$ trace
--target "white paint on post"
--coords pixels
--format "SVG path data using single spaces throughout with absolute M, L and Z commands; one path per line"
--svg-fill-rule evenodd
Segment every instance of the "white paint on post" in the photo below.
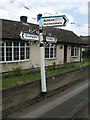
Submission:
M 43 47 L 40 47 L 40 52 L 41 64 L 41 84 L 42 92 L 46 92 L 46 83 L 45 72 L 44 59 L 44 52 Z
M 41 67 L 41 90 L 42 88 L 41 92 L 42 90 L 42 95 L 43 95 L 47 92 L 46 87 L 46 82 L 45 71 L 44 58 L 44 53 L 43 40 L 43 35 L 42 22 L 42 14 L 41 17 L 39 21 L 39 31 L 40 45 L 40 53 Z
M 40 44 L 41 42 L 43 45 L 43 33 L 39 33 Z

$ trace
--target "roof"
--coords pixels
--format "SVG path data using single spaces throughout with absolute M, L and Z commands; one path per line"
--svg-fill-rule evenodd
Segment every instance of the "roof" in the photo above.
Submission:
M 89 45 L 90 45 L 90 36 L 83 36 L 79 37 L 81 38 L 84 44 Z
M 23 31 L 29 31 L 30 28 L 32 31 L 36 29 L 37 29 L 38 31 L 39 27 L 37 24 L 27 23 L 23 23 L 18 21 L 14 21 L 2 19 L 0 20 L 2 23 L 2 38 L 5 39 L 14 39 L 12 40 L 16 39 L 20 39 L 20 32 Z M 51 31 L 49 28 L 46 30 L 48 34 L 49 32 L 50 31 L 51 35 L 56 37 L 59 44 L 60 43 L 68 43 L 79 44 L 83 44 L 83 42 L 80 37 L 79 37 L 74 33 L 71 31 L 61 29 L 57 28 L 55 28 L 52 30 Z
M 29 31 L 29 29 L 33 30 L 39 27 L 37 26 L 39 25 L 32 24 L 28 23 L 30 24 L 26 23 L 24 23 L 16 21 L 6 20 L 2 19 L 2 38 L 9 39 L 19 39 L 20 37 L 20 32 L 23 31 Z
M 57 28 L 53 29 L 50 33 L 54 36 L 55 35 L 56 36 L 59 43 L 66 43 L 79 44 L 83 44 L 83 42 L 80 37 L 77 36 L 74 32 L 62 29 L 58 29 Z

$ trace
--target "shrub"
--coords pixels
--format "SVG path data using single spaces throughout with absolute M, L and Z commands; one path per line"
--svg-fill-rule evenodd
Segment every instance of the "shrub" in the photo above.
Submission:
M 90 58 L 90 51 L 83 51 L 82 53 L 82 57 L 85 58 Z
M 13 73 L 17 76 L 21 76 L 22 72 L 22 68 L 20 67 L 15 67 L 17 68 L 13 68 Z

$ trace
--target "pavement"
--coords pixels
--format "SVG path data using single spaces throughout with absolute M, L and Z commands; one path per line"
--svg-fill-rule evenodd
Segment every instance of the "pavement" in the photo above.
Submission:
M 74 117 L 74 119 L 76 114 L 76 118 L 79 110 L 80 112 L 82 108 L 87 109 L 83 107 L 87 106 L 88 102 L 88 80 L 85 80 L 81 82 L 67 89 L 66 90 L 54 95 L 50 97 L 48 97 L 30 106 L 28 106 L 28 107 L 13 113 L 7 116 L 7 118 L 69 118 Z M 86 112 L 85 116 L 80 116 L 83 117 L 88 118 L 88 113 Z

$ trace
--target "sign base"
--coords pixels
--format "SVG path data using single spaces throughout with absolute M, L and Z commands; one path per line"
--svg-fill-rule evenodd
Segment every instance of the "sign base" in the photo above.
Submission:
M 41 92 L 41 97 L 44 97 L 42 98 L 47 97 L 47 92 Z

